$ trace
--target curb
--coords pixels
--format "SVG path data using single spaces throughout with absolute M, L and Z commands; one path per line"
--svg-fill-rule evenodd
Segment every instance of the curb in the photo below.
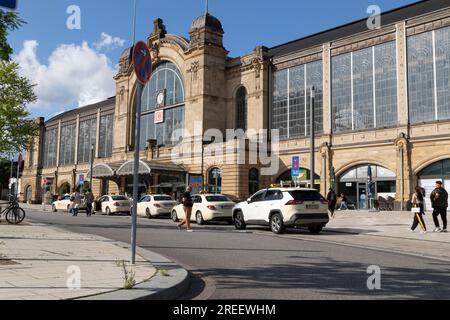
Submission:
M 178 298 L 183 294 L 187 292 L 190 286 L 190 276 L 189 272 L 174 262 L 163 256 L 137 246 L 136 253 L 150 262 L 159 271 L 149 280 L 138 284 L 130 290 L 122 289 L 90 296 L 75 298 L 74 300 L 98 301 L 105 300 L 173 300 Z M 113 244 L 125 248 L 129 248 L 129 244 L 102 237 L 98 237 L 109 241 Z M 166 270 L 169 276 L 163 276 L 159 270 Z
M 191 278 L 189 272 L 171 260 L 159 254 L 139 247 L 137 247 L 135 253 L 151 263 L 157 270 L 156 274 L 152 278 L 147 281 L 141 282 L 129 290 L 121 289 L 93 295 L 74 298 L 71 300 L 84 300 L 91 301 L 114 300 L 175 300 L 188 291 L 190 286 Z M 129 249 L 130 245 L 127 243 L 114 240 L 101 236 L 90 234 L 84 234 L 117 246 L 123 248 Z M 62 228 L 51 225 L 42 224 L 48 228 L 65 232 L 72 232 Z M 159 270 L 166 270 L 169 276 L 163 276 Z M 37 222 L 31 221 L 30 226 Z

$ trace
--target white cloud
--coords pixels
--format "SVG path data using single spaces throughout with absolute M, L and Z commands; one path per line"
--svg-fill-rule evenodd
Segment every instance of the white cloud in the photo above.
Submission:
M 125 40 L 121 39 L 122 38 L 112 36 L 104 32 L 101 33 L 101 38 L 99 42 L 94 43 L 94 47 L 98 50 L 100 50 L 104 49 L 107 51 L 121 47 L 123 47 L 125 43 Z
M 35 92 L 38 97 L 38 102 L 30 106 L 30 108 L 42 107 L 46 108 L 51 107 L 61 108 L 75 105 L 82 106 L 97 102 L 107 98 L 115 94 L 115 84 L 113 78 L 117 71 L 105 54 L 99 53 L 90 47 L 86 41 L 80 45 L 70 44 L 62 44 L 55 49 L 50 56 L 47 64 L 42 64 L 37 57 L 38 42 L 34 40 L 24 41 L 22 50 L 13 58 L 21 66 L 21 74 L 29 79 L 32 83 L 36 84 Z

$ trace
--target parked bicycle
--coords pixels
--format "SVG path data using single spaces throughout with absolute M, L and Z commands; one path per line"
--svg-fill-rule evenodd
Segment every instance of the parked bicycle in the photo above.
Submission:
M 9 197 L 10 200 L 7 202 L 0 203 L 0 218 L 3 214 L 5 216 L 6 220 L 9 224 L 20 224 L 25 218 L 25 212 L 19 205 L 18 200 L 15 196 L 11 195 Z M 6 204 L 7 205 L 4 209 L 2 206 Z

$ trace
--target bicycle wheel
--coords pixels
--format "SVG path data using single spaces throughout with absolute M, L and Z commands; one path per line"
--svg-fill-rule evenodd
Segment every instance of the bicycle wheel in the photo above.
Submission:
M 6 219 L 8 223 L 13 224 L 20 224 L 25 218 L 25 212 L 22 208 L 18 207 L 9 208 L 6 214 Z

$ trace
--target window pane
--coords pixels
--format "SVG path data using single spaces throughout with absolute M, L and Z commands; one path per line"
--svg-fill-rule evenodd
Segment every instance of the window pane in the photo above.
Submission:
M 428 32 L 408 37 L 407 41 L 408 51 L 408 80 L 410 119 L 410 123 L 417 123 L 435 120 L 434 88 L 434 84 L 432 32 Z
M 75 124 L 71 125 L 61 127 L 60 147 L 59 164 L 62 166 L 70 165 L 74 164 L 75 158 L 75 147 L 76 129 L 76 125 Z
M 437 94 L 437 98 L 438 120 L 445 120 L 450 119 L 450 27 L 440 29 L 435 31 L 436 45 L 436 76 Z
M 376 95 L 376 127 L 386 127 L 398 125 L 397 91 L 397 77 L 396 54 L 396 46 L 395 42 L 391 42 L 375 46 L 375 73 Z
M 306 107 L 307 105 L 306 113 L 307 117 L 306 122 L 306 133 L 309 137 L 310 133 L 310 111 L 309 107 L 310 101 L 310 87 L 313 86 L 315 87 L 315 101 L 314 105 L 315 121 L 315 128 L 316 134 L 323 133 L 323 68 L 322 61 L 319 61 L 307 64 L 306 65 L 306 87 L 307 91 L 306 95 L 307 101 Z
M 114 114 L 109 115 L 105 115 L 100 118 L 100 129 L 99 152 L 99 156 L 104 158 L 113 156 L 112 155 L 113 134 L 114 126 Z
M 279 138 L 284 139 L 288 138 L 287 131 L 287 101 L 288 97 L 287 88 L 287 70 L 282 70 L 274 73 L 273 80 L 273 96 L 272 119 L 272 129 L 279 129 Z
M 289 69 L 289 97 L 290 101 L 289 108 L 289 138 L 305 137 L 306 134 L 305 129 L 306 114 L 305 105 L 305 69 L 304 65 L 300 65 Z
M 351 91 L 351 54 L 343 54 L 332 58 L 332 103 L 333 125 L 333 130 L 338 132 L 343 131 L 352 130 L 352 109 L 351 102 L 352 104 Z
M 236 129 L 241 129 L 245 131 L 247 130 L 247 92 L 245 88 L 246 87 L 241 87 L 237 90 L 236 97 Z
M 371 47 L 365 49 L 353 52 L 353 114 L 354 130 L 366 129 L 374 127 L 374 117 L 373 94 L 373 49 Z

